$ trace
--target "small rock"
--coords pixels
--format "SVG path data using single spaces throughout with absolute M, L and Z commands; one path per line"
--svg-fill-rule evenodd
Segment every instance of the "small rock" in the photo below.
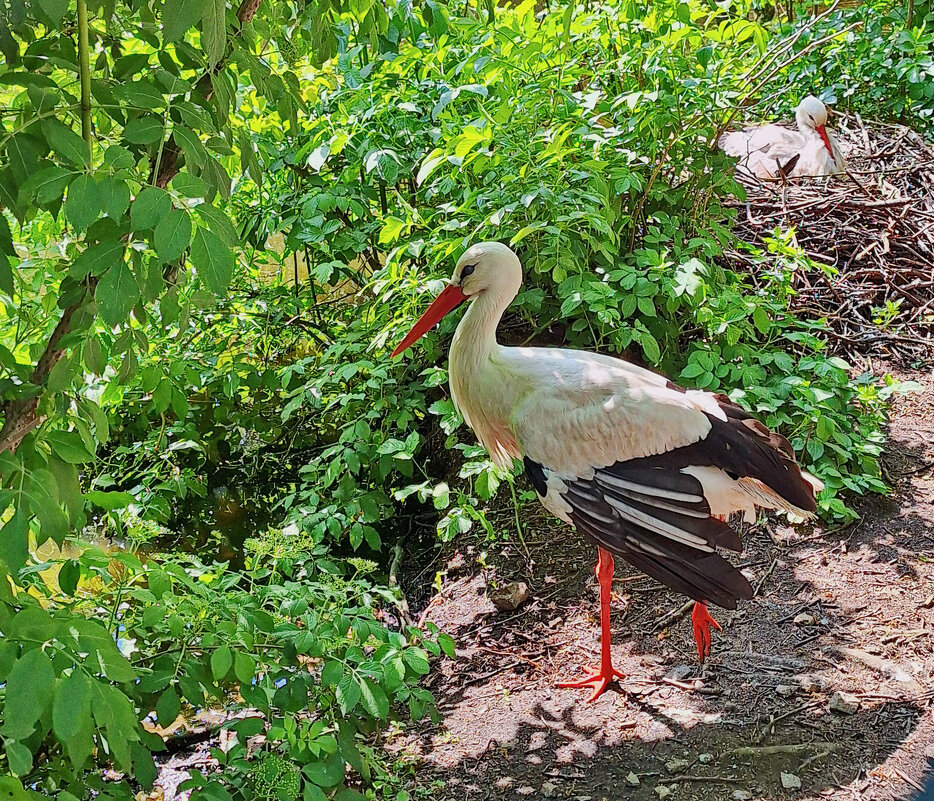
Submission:
M 663 785 L 657 785 L 654 789 L 655 794 L 661 799 L 665 799 L 672 794 L 672 790 L 670 787 Z
M 686 770 L 690 764 L 688 760 L 684 759 L 674 759 L 666 762 L 666 770 L 672 774 L 679 774 Z
M 677 681 L 681 681 L 691 676 L 694 670 L 691 666 L 684 664 L 678 664 L 668 674 L 667 678 Z
M 532 796 L 535 792 L 533 787 L 526 785 L 518 788 L 515 792 L 520 795 L 527 796 Z
M 791 773 L 781 772 L 780 777 L 783 788 L 791 790 L 799 789 L 802 787 L 800 778 L 796 775 Z
M 528 586 L 525 582 L 511 582 L 501 586 L 488 590 L 488 596 L 490 600 L 500 611 L 509 612 L 515 611 L 530 598 L 530 594 Z
M 640 786 L 640 780 L 637 774 L 630 772 L 626 778 L 626 784 L 631 787 L 636 787 Z
M 741 789 L 733 792 L 731 796 L 731 801 L 749 801 L 753 798 L 752 793 L 746 790 L 741 790 Z
M 783 697 L 790 697 L 794 695 L 799 691 L 799 687 L 796 685 L 778 684 L 775 689 L 777 694 Z
M 714 759 L 714 755 L 710 753 L 703 753 L 698 756 L 699 763 L 706 765 L 712 763 Z
M 813 614 L 802 612 L 797 615 L 793 620 L 794 625 L 803 626 L 808 626 L 813 625 L 817 622 L 817 618 Z
M 822 678 L 809 674 L 802 674 L 796 677 L 796 679 L 802 690 L 806 692 L 818 692 L 826 688 L 826 682 Z
M 543 797 L 548 798 L 554 797 L 556 795 L 558 788 L 554 783 L 548 781 L 544 781 L 541 787 L 541 790 Z
M 838 691 L 833 693 L 829 701 L 829 708 L 833 711 L 839 712 L 842 714 L 851 715 L 856 713 L 859 709 L 859 700 L 853 696 L 849 694 Z

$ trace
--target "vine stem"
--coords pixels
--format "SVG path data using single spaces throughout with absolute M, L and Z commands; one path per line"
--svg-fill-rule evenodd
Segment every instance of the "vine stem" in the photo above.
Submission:
M 93 144 L 93 137 L 91 119 L 91 87 L 90 74 L 88 17 L 86 0 L 77 0 L 78 44 L 79 67 L 81 94 L 81 117 L 82 135 L 90 148 Z

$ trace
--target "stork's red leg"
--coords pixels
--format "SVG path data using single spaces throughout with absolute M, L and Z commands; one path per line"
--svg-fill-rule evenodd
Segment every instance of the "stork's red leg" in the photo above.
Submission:
M 614 566 L 612 554 L 600 547 L 595 573 L 600 587 L 601 625 L 601 661 L 599 666 L 579 680 L 559 683 L 558 687 L 569 688 L 591 687 L 593 692 L 588 701 L 592 702 L 604 692 L 611 681 L 624 676 L 612 667 L 610 648 L 610 611 L 611 589 Z
M 711 650 L 711 634 L 710 629 L 711 625 L 718 630 L 722 630 L 720 624 L 710 615 L 704 602 L 695 602 L 692 614 L 692 622 L 695 641 L 697 645 L 700 663 L 703 663 Z

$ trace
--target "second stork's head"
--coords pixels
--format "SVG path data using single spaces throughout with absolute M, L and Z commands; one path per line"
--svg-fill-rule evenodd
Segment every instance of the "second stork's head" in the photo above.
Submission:
M 821 137 L 827 150 L 832 158 L 836 158 L 825 128 L 828 116 L 826 107 L 822 101 L 815 96 L 809 95 L 802 99 L 796 110 L 796 121 L 799 128 L 802 132 L 814 131 Z
M 503 309 L 514 299 L 521 285 L 522 277 L 521 264 L 515 253 L 507 246 L 498 242 L 482 242 L 472 246 L 460 257 L 448 284 L 419 319 L 407 335 L 394 349 L 392 356 L 402 353 L 435 325 L 449 312 L 465 301 L 488 298 L 491 304 Z

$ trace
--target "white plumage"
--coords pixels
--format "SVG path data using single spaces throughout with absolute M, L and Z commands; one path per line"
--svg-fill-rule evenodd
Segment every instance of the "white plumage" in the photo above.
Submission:
M 723 134 L 719 141 L 720 147 L 729 155 L 738 157 L 737 172 L 741 175 L 750 174 L 759 178 L 774 180 L 781 177 L 822 176 L 839 174 L 845 169 L 845 161 L 836 139 L 826 130 L 827 110 L 823 103 L 815 96 L 806 96 L 796 108 L 797 131 L 781 125 L 773 124 L 748 128 Z
M 521 286 L 521 265 L 515 254 L 503 244 L 487 242 L 469 248 L 458 262 L 452 280 L 393 353 L 402 352 L 460 302 L 471 301 L 450 347 L 449 380 L 454 403 L 493 459 L 505 467 L 520 458 L 543 506 L 601 547 L 601 587 L 606 597 L 601 619 L 606 643 L 602 670 L 584 682 L 597 685 L 596 697 L 613 675 L 608 646 L 608 577 L 612 577 L 612 554 L 619 555 L 668 586 L 695 599 L 703 614 L 694 618 L 701 658 L 709 647 L 709 626 L 705 640 L 698 633 L 708 601 L 730 608 L 753 594 L 747 579 L 715 550 L 742 550 L 738 535 L 721 519 L 736 511 L 753 516 L 756 506 L 806 514 L 815 508 L 814 492 L 821 483 L 798 468 L 788 443 L 724 396 L 680 388 L 656 373 L 608 356 L 570 349 L 501 347 L 496 341 L 496 325 Z

